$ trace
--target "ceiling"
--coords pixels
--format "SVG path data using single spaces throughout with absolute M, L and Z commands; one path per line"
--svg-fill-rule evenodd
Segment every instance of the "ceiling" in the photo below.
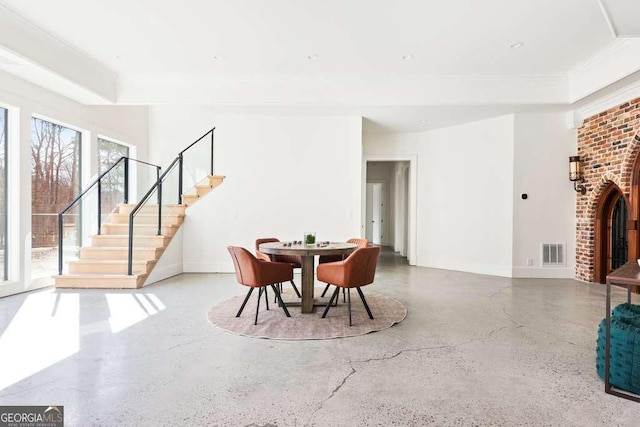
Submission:
M 368 131 L 417 131 L 517 111 L 570 109 L 572 103 L 608 86 L 612 81 L 596 81 L 603 59 L 636 47 L 620 37 L 633 35 L 635 29 L 625 13 L 636 5 L 626 0 L 459 0 L 438 1 L 412 0 L 377 1 L 367 0 L 192 0 L 180 3 L 156 0 L 0 0 L 0 68 L 47 87 L 66 88 L 63 94 L 89 104 L 145 104 L 184 103 L 209 105 L 223 113 L 263 113 L 362 114 Z M 630 63 L 614 81 L 640 69 L 640 63 Z

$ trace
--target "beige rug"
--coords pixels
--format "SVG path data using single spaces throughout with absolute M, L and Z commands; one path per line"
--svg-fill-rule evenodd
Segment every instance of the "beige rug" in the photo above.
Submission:
M 269 310 L 267 311 L 262 297 L 257 325 L 253 325 L 257 300 L 257 289 L 253 292 L 240 318 L 235 317 L 245 296 L 237 296 L 217 304 L 208 311 L 207 318 L 212 324 L 226 331 L 245 336 L 251 337 L 284 340 L 314 340 L 356 336 L 386 329 L 402 321 L 408 312 L 402 303 L 390 297 L 370 292 L 362 288 L 375 320 L 370 320 L 356 290 L 351 290 L 351 298 L 353 326 L 349 326 L 347 304 L 343 303 L 341 293 L 338 305 L 331 308 L 325 319 L 321 318 L 324 307 L 315 307 L 315 313 L 301 315 L 299 306 L 288 306 L 291 317 L 287 319 L 282 308 L 273 302 L 273 293 L 269 287 Z M 290 289 L 284 289 L 284 301 L 299 301 Z M 316 299 L 322 292 L 323 288 L 315 288 Z M 336 288 L 332 287 L 327 296 Z

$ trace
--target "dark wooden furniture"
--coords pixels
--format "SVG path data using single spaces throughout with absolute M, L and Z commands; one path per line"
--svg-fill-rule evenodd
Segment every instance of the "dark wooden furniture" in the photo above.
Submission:
M 300 244 L 288 246 L 289 242 L 272 242 L 259 245 L 259 251 L 273 256 L 278 255 L 294 255 L 302 257 L 302 298 L 301 313 L 307 314 L 313 312 L 314 302 L 314 257 L 317 255 L 348 255 L 357 248 L 357 244 L 345 243 L 331 243 L 326 246 L 308 245 Z
M 616 285 L 626 287 L 627 291 L 627 302 L 631 304 L 631 288 L 640 284 L 640 267 L 636 261 L 626 263 L 621 267 L 611 272 L 606 278 L 606 325 L 605 358 L 605 392 L 616 396 L 631 400 L 636 402 L 640 402 L 640 396 L 632 393 L 617 389 L 613 389 L 609 379 L 610 365 L 610 354 L 611 302 L 611 285 Z

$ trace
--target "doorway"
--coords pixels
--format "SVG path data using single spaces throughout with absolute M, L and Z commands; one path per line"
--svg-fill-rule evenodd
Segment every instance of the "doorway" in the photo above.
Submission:
M 627 221 L 627 211 L 625 202 L 623 197 L 620 196 L 616 202 L 613 211 L 609 235 L 611 239 L 611 249 L 609 254 L 610 260 L 611 270 L 614 270 L 620 267 L 626 263 L 628 258 Z
M 598 283 L 605 283 L 607 274 L 626 263 L 629 258 L 629 242 L 628 237 L 629 233 L 628 224 L 629 217 L 628 202 L 617 185 L 610 183 L 602 193 L 598 201 L 596 214 L 594 276 L 594 281 Z
M 402 256 L 409 258 L 409 248 L 411 244 L 410 232 L 412 228 L 410 210 L 411 203 L 410 198 L 412 194 L 411 185 L 410 161 L 366 161 L 366 178 L 365 187 L 363 227 L 364 236 L 373 244 L 388 247 Z

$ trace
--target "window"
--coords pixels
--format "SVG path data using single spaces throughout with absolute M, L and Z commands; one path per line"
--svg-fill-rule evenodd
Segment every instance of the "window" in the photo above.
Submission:
M 2 280 L 6 281 L 8 277 L 7 256 L 8 245 L 7 244 L 7 207 L 7 183 L 8 181 L 7 176 L 8 132 L 8 110 L 0 107 L 0 273 Z
M 98 138 L 98 173 L 101 174 L 118 161 L 122 157 L 129 157 L 129 147 L 103 138 Z
M 113 211 L 119 203 L 121 203 L 124 197 L 124 165 L 121 164 L 104 177 L 102 181 L 102 213 L 108 213 Z M 103 138 L 98 138 L 98 174 L 100 175 L 112 166 L 122 157 L 129 157 L 129 147 Z
M 81 132 L 37 118 L 32 118 L 31 137 L 32 221 L 32 278 L 50 276 L 57 272 L 58 231 L 57 216 L 58 212 L 68 205 L 79 193 L 81 185 L 80 175 L 81 143 Z M 76 218 L 63 226 L 64 239 L 75 240 L 76 250 L 79 245 L 77 227 L 79 222 Z

